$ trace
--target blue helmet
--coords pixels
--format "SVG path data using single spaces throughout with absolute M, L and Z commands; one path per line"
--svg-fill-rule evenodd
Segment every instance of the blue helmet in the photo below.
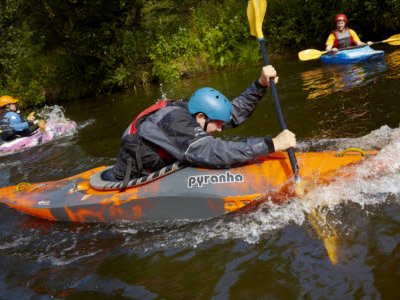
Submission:
M 216 90 L 210 87 L 206 87 L 196 90 L 189 99 L 188 106 L 189 112 L 192 114 L 203 113 L 211 120 L 218 120 L 228 122 L 231 120 L 231 114 L 233 109 L 230 102 L 223 94 Z

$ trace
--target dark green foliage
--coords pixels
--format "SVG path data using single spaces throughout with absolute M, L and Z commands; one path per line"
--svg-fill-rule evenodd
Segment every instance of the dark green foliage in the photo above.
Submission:
M 124 0 L 114 1 L 103 0 L 91 1 L 63 0 L 42 1 L 20 0 L 10 0 L 0 6 L 0 13 L 8 16 L 1 24 L 2 40 L 7 42 L 0 51 L 1 82 L 2 92 L 11 94 L 31 104 L 42 104 L 45 100 L 56 100 L 74 98 L 118 87 L 124 87 L 131 83 L 126 77 L 135 79 L 138 72 L 135 67 L 140 59 L 145 58 L 145 47 L 137 47 L 138 41 L 145 42 L 140 31 L 139 24 L 141 1 Z M 130 68 L 128 72 L 123 70 L 126 65 Z
M 228 1 L 195 1 L 191 4 L 186 6 L 178 1 L 170 1 L 170 5 L 175 2 L 176 9 L 169 8 L 167 16 L 162 12 L 158 13 L 160 27 L 148 29 L 154 33 L 154 42 L 149 51 L 149 55 L 152 60 L 153 68 L 153 74 L 164 80 L 172 79 L 210 69 L 217 69 L 251 62 L 258 58 L 254 53 L 257 45 L 250 36 L 246 14 L 246 2 L 232 0 Z M 157 13 L 153 10 L 160 9 L 160 4 L 156 1 L 154 7 L 151 1 L 145 3 L 144 10 L 152 11 L 152 15 Z M 146 24 L 152 25 L 151 23 L 145 20 Z
M 0 35 L 2 42 L 0 49 L 0 93 L 13 95 L 29 105 L 41 105 L 46 101 L 57 101 L 141 85 L 146 86 L 150 81 L 175 79 L 209 70 L 228 68 L 255 63 L 261 59 L 257 43 L 250 35 L 246 14 L 247 0 L 119 0 L 115 1 L 103 0 L 8 0 L 0 2 Z M 395 33 L 400 24 L 400 1 L 396 0 L 339 0 L 269 0 L 263 29 L 269 51 L 275 53 L 293 53 L 306 48 L 322 48 L 329 33 L 333 28 L 333 17 L 338 13 L 342 12 L 348 15 L 351 27 L 355 29 L 363 40 L 379 40 Z
M 368 0 L 364 1 L 356 0 L 331 0 L 327 1 L 313 0 L 277 0 L 273 1 L 268 1 L 267 20 L 264 25 L 266 38 L 270 38 L 271 48 L 276 52 L 282 53 L 288 50 L 299 50 L 311 47 L 323 48 L 329 34 L 334 28 L 334 16 L 340 13 L 345 13 L 349 20 L 349 26 L 355 30 L 364 41 L 386 39 L 389 35 L 397 33 L 400 23 L 400 1 L 396 0 Z

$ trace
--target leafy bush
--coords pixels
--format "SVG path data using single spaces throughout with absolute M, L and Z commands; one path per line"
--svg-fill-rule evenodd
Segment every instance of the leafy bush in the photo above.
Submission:
M 0 1 L 0 36 L 2 43 L 0 50 L 0 92 L 18 97 L 26 105 L 41 105 L 45 102 L 81 97 L 135 86 L 146 86 L 153 81 L 168 81 L 210 70 L 217 70 L 255 63 L 261 59 L 257 43 L 250 35 L 246 12 L 247 1 L 227 0 L 120 0 L 116 1 L 102 0 L 83 1 L 69 0 L 35 1 L 31 0 Z M 333 17 L 341 11 L 349 16 L 350 24 L 364 40 L 376 40 L 383 39 L 396 32 L 400 25 L 400 0 L 326 0 L 269 0 L 263 30 L 270 53 L 293 53 L 309 47 L 322 48 L 328 35 L 333 28 Z

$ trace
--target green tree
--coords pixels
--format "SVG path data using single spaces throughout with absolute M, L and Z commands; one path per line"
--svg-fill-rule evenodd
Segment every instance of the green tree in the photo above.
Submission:
M 254 38 L 250 36 L 246 14 L 247 1 L 227 0 L 120 0 L 116 1 L 102 0 L 81 1 L 75 0 L 8 0 L 0 2 L 0 36 L 3 44 L 0 50 L 0 93 L 12 95 L 19 98 L 28 105 L 41 105 L 45 101 L 49 102 L 86 96 L 134 86 L 147 86 L 150 82 L 172 80 L 211 70 L 240 67 L 245 64 L 259 63 L 260 55 L 253 55 L 259 50 Z M 380 40 L 396 32 L 400 24 L 400 0 L 326 0 L 269 0 L 263 30 L 270 53 L 280 54 L 294 53 L 309 47 L 322 48 L 329 33 L 334 28 L 333 19 L 338 12 L 347 14 L 351 25 L 364 40 Z

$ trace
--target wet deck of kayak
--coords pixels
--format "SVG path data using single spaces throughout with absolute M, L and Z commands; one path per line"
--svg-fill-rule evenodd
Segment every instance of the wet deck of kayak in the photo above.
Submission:
M 208 298 L 393 298 L 400 296 L 396 285 L 400 280 L 398 270 L 400 266 L 400 107 L 400 50 L 387 47 L 385 59 L 355 65 L 325 66 L 318 61 L 300 62 L 295 60 L 275 61 L 280 77 L 278 91 L 288 127 L 297 134 L 301 151 L 344 149 L 349 146 L 382 149 L 375 161 L 356 169 L 354 178 L 339 180 L 328 186 L 318 187 L 302 199 L 294 199 L 286 205 L 264 205 L 243 215 L 223 216 L 212 220 L 178 221 L 151 223 L 88 224 L 53 223 L 24 215 L 0 205 L 0 264 L 2 271 L 0 282 L 0 295 L 6 299 L 34 298 L 38 296 L 77 299 L 97 298 L 101 299 Z M 65 115 L 78 123 L 78 134 L 28 151 L 0 158 L 0 186 L 64 178 L 97 166 L 114 164 L 122 132 L 136 114 L 159 98 L 184 98 L 201 86 L 213 86 L 231 98 L 239 94 L 250 82 L 258 77 L 260 68 L 252 67 L 247 69 L 195 78 L 175 85 L 165 85 L 147 90 L 101 97 L 64 104 Z M 279 126 L 269 93 L 250 120 L 237 129 L 225 132 L 223 137 L 252 136 L 278 133 Z

